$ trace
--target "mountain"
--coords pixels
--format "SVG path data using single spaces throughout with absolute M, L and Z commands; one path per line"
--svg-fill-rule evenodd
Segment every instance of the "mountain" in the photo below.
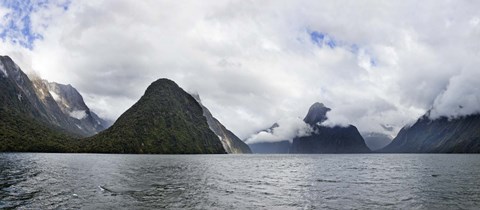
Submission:
M 291 153 L 367 153 L 371 151 L 366 145 L 362 137 L 355 126 L 349 125 L 348 127 L 334 126 L 336 127 L 314 126 L 314 132 L 311 136 L 298 137 L 293 140 L 292 146 Z
M 260 154 L 288 154 L 291 146 L 290 140 L 286 140 L 274 141 L 275 142 L 264 140 L 266 141 L 259 140 L 254 143 L 250 143 L 248 144 L 253 153 Z M 255 133 L 258 134 L 264 132 L 268 133 L 273 134 L 273 129 L 279 127 L 279 123 L 274 123 L 273 125 L 266 129 L 261 130 Z
M 0 64 L 2 83 L 2 89 L 0 90 L 2 95 L 2 106 L 6 109 L 19 112 L 43 122 L 49 123 L 53 125 L 59 126 L 67 120 L 61 116 L 60 112 L 56 112 L 56 110 L 52 110 L 48 105 L 52 105 L 54 104 L 49 104 L 51 96 L 44 96 L 45 104 L 37 95 L 37 89 L 28 77 L 13 61 L 9 56 L 0 56 Z M 59 111 L 58 105 L 57 107 Z
M 248 145 L 238 138 L 234 133 L 229 130 L 215 118 L 213 116 L 211 113 L 201 102 L 200 96 L 197 94 L 191 94 L 197 101 L 202 108 L 203 114 L 206 118 L 210 129 L 217 135 L 221 142 L 226 152 L 230 154 L 241 154 L 252 153 Z
M 7 89 L 3 89 L 4 94 L 8 94 L 12 97 L 18 98 L 14 101 L 9 101 L 5 100 L 4 103 L 8 103 L 11 108 L 22 110 L 27 115 L 45 123 L 52 125 L 79 136 L 90 136 L 104 129 L 102 126 L 98 126 L 96 121 L 90 115 L 89 110 L 80 94 L 72 87 L 70 87 L 76 94 L 75 103 L 82 104 L 84 110 L 87 110 L 86 118 L 82 119 L 65 112 L 61 105 L 57 100 L 56 94 L 50 90 L 50 86 L 48 82 L 34 74 L 26 75 L 14 62 L 9 56 L 1 56 L 1 69 L 0 73 L 2 76 L 4 85 L 10 87 Z M 73 100 L 68 99 L 72 102 Z
M 446 117 L 441 117 L 437 119 L 430 119 L 428 111 L 427 113 L 416 121 L 413 125 L 402 128 L 398 134 L 388 146 L 381 150 L 381 152 L 406 153 L 480 153 L 480 114 L 476 114 L 453 119 L 449 119 Z
M 328 119 L 326 115 L 331 109 L 327 107 L 322 103 L 315 102 L 311 107 L 310 107 L 306 116 L 304 119 L 304 122 L 312 126 L 322 123 Z
M 78 137 L 73 136 L 66 131 L 57 128 L 18 112 L 1 106 L 0 111 L 0 152 L 76 152 L 79 150 L 78 143 Z
M 0 151 L 47 152 L 76 151 L 76 146 L 73 140 L 76 135 L 71 135 L 67 128 L 73 125 L 68 123 L 67 119 L 63 117 L 51 99 L 46 95 L 41 98 L 36 94 L 41 92 L 27 76 L 13 61 L 9 56 L 0 56 Z
M 382 133 L 370 132 L 368 133 L 363 133 L 362 136 L 364 138 L 365 142 L 369 148 L 373 151 L 375 151 L 383 148 L 393 141 L 392 140 L 391 137 Z
M 367 153 L 371 150 L 367 147 L 363 138 L 360 134 L 355 126 L 351 125 L 344 127 L 341 126 L 329 127 L 321 125 L 321 123 L 327 120 L 326 113 L 331 110 L 320 103 L 315 103 L 310 108 L 304 120 L 308 124 L 313 128 L 312 134 L 308 136 L 298 137 L 294 138 L 290 151 L 292 153 Z
M 366 153 L 371 151 L 366 145 L 364 140 L 355 126 L 351 125 L 344 127 L 339 126 L 329 127 L 322 125 L 323 122 L 327 120 L 327 112 L 331 110 L 323 104 L 317 102 L 310 107 L 307 114 L 303 120 L 307 124 L 312 128 L 312 132 L 310 135 L 293 137 L 293 139 L 287 139 L 275 142 L 258 140 L 258 138 L 254 143 L 250 143 L 249 145 L 253 153 L 275 153 L 279 154 L 284 153 Z M 258 135 L 261 132 L 273 133 L 274 128 L 281 126 L 275 123 L 270 128 L 257 132 Z
M 91 136 L 105 129 L 105 128 L 102 124 L 102 120 L 94 118 L 94 114 L 87 106 L 83 100 L 83 98 L 77 90 L 70 85 L 66 85 L 45 81 L 35 74 L 29 74 L 28 76 L 32 83 L 36 95 L 44 106 L 48 116 L 53 116 L 54 120 L 50 120 L 49 122 L 63 128 L 72 133 L 82 136 Z
M 187 93 L 171 80 L 165 79 L 159 79 L 151 84 L 137 103 L 136 103 L 118 118 L 118 119 L 111 127 L 100 133 L 92 137 L 85 139 L 85 144 L 84 148 L 85 152 L 118 153 L 144 153 L 167 154 L 193 154 L 204 153 L 208 154 L 219 153 L 226 153 L 220 140 L 209 127 L 201 106 L 198 103 L 191 95 Z
M 47 88 L 49 92 L 53 98 L 60 108 L 63 114 L 70 117 L 73 122 L 85 133 L 89 135 L 92 135 L 104 130 L 109 126 L 107 122 L 103 120 L 97 115 L 92 111 L 89 108 L 85 103 L 82 96 L 75 88 L 70 85 L 66 85 L 53 82 L 49 82 L 43 79 L 42 82 Z
M 30 80 L 28 76 L 14 63 L 12 59 L 7 56 L 0 57 L 2 73 L 3 73 L 2 79 L 3 77 L 2 84 L 6 87 L 1 90 L 5 97 L 2 101 L 5 108 L 21 112 L 26 115 L 48 124 L 59 127 L 77 134 L 81 134 L 81 131 L 71 122 L 63 114 L 58 106 L 42 82 L 38 82 L 37 80 Z

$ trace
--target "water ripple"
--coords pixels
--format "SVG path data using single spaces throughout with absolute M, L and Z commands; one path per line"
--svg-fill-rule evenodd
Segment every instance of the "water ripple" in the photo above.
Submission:
M 480 189 L 472 186 L 480 186 L 480 155 L 419 155 L 415 154 L 401 155 L 389 154 L 351 155 L 171 155 L 110 155 L 88 154 L 24 154 L 6 153 L 0 155 L 0 208 L 49 209 L 93 208 L 108 209 L 112 208 L 135 209 L 152 208 L 183 209 L 187 208 L 204 209 L 341 209 L 349 208 L 362 209 L 434 209 L 438 208 L 469 209 L 478 207 L 480 203 Z

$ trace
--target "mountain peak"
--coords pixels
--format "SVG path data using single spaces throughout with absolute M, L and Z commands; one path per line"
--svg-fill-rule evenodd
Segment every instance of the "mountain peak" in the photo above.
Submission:
M 0 55 L 0 59 L 4 59 L 7 60 L 11 62 L 13 62 L 13 59 L 10 59 L 12 58 L 7 55 Z
M 181 89 L 175 82 L 169 79 L 163 78 L 161 78 L 151 83 L 147 88 L 145 92 L 145 95 L 149 95 L 154 94 L 159 91 L 165 92 L 166 91 L 173 91 L 180 88 Z
M 149 87 L 153 86 L 164 85 L 170 85 L 178 87 L 178 85 L 173 81 L 169 79 L 165 78 L 161 78 L 157 80 L 152 83 Z
M 310 107 L 308 112 L 305 118 L 304 117 L 304 122 L 309 123 L 307 124 L 313 125 L 319 123 L 321 123 L 328 119 L 326 115 L 328 111 L 332 110 L 331 109 L 327 107 L 322 103 L 316 102 Z
M 189 94 L 172 81 L 167 79 L 159 79 L 151 84 L 147 89 L 144 94 L 134 105 L 121 115 L 111 127 L 86 141 L 90 142 L 86 151 L 103 152 L 128 153 L 158 153 L 162 154 L 173 153 L 179 154 L 218 153 L 226 153 L 217 135 L 210 129 L 206 118 L 203 114 L 203 110 L 199 103 Z

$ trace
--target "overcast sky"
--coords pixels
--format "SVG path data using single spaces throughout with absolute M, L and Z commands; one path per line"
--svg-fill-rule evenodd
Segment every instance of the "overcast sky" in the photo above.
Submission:
M 5 0 L 0 2 L 0 54 L 11 56 L 24 71 L 34 71 L 47 80 L 73 85 L 81 92 L 90 108 L 104 118 L 115 119 L 139 99 L 149 84 L 159 78 L 171 78 L 187 91 L 199 93 L 203 102 L 220 121 L 241 138 L 246 138 L 254 132 L 268 127 L 275 122 L 296 125 L 314 102 L 321 102 L 332 109 L 327 124 L 354 124 L 362 132 L 376 131 L 395 135 L 401 127 L 414 121 L 428 110 L 433 108 L 432 117 L 445 116 L 453 117 L 476 113 L 480 110 L 480 1 L 338 1 L 265 0 L 257 1 L 223 1 L 95 0 L 49 1 Z M 383 129 L 391 125 L 394 130 Z

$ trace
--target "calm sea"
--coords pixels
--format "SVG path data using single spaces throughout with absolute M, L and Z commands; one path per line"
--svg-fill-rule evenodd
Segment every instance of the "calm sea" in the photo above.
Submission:
M 340 209 L 480 209 L 480 155 L 438 154 L 396 154 L 314 155 L 133 155 L 0 153 L 0 208 L 51 209 L 57 208 L 64 209 L 80 208 L 89 209 L 149 209 L 154 208 L 183 209 Z

